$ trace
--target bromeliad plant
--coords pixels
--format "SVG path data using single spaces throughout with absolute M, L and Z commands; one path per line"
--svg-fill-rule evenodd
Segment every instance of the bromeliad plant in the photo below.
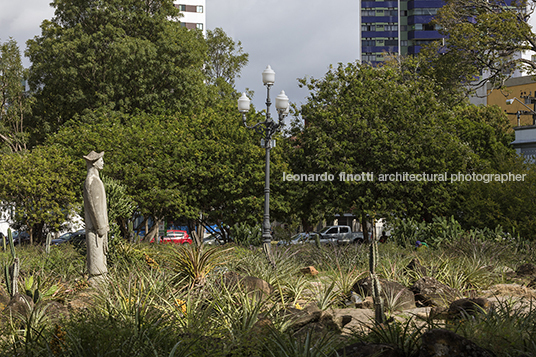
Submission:
M 166 255 L 171 266 L 176 275 L 177 280 L 187 279 L 189 283 L 189 288 L 196 286 L 204 286 L 207 276 L 213 269 L 219 265 L 221 256 L 234 248 L 221 249 L 218 247 L 207 248 L 203 245 L 197 245 L 191 244 L 189 245 L 181 245 L 173 247 Z

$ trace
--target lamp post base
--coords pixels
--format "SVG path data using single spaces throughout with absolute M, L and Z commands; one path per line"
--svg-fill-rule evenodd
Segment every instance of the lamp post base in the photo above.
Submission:
M 275 269 L 276 267 L 275 261 L 273 256 L 272 251 L 271 239 L 269 240 L 263 240 L 263 251 L 268 261 L 272 267 L 273 268 Z

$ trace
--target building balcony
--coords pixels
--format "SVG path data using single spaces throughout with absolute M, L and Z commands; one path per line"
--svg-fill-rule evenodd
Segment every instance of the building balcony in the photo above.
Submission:
M 364 8 L 398 8 L 398 2 L 396 1 L 386 1 L 382 2 L 370 1 L 363 1 L 361 7 Z
M 434 16 L 430 15 L 410 15 L 412 16 L 408 16 L 408 25 L 419 24 L 427 24 L 431 22 L 433 20 Z
M 411 0 L 407 2 L 408 10 L 416 8 L 440 8 L 444 6 L 445 2 L 441 0 L 430 0 L 432 1 L 425 0 L 411 1 Z
M 392 53 L 398 52 L 398 47 L 396 46 L 366 46 L 362 47 L 362 52 L 365 53 L 381 53 L 385 52 Z
M 362 16 L 361 21 L 363 23 L 397 23 L 398 21 L 398 17 L 396 16 Z
M 378 38 L 390 38 L 388 37 L 394 38 L 398 37 L 398 31 L 363 31 L 361 35 L 362 38 L 369 38 L 373 39 Z
M 408 31 L 408 39 L 411 40 L 415 40 L 413 39 L 420 40 L 418 39 L 431 40 L 440 39 L 444 38 L 444 36 L 440 35 L 438 31 L 433 30 L 431 31 Z

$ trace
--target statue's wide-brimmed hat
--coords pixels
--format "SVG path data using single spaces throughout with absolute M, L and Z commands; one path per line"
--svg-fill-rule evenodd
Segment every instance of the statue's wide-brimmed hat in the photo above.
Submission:
M 103 157 L 104 153 L 104 151 L 103 151 L 99 153 L 95 152 L 96 151 L 92 151 L 87 155 L 82 157 L 88 161 L 92 162 L 96 161 L 101 158 Z

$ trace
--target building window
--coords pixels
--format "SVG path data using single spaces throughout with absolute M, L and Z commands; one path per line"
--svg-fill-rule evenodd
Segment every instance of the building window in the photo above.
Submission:
M 203 13 L 203 6 L 200 5 L 196 7 L 197 14 L 198 13 Z
M 175 7 L 179 9 L 179 11 L 184 11 L 182 12 L 186 11 L 186 5 L 177 5 L 176 3 Z
M 369 8 L 363 8 L 361 12 L 362 16 L 375 16 L 375 10 L 373 10 Z
M 364 38 L 362 41 L 362 45 L 363 47 L 370 46 L 374 46 L 376 45 L 376 41 L 370 38 Z
M 197 29 L 202 30 L 203 30 L 203 24 L 201 23 L 197 23 L 196 26 Z
M 374 24 L 370 23 L 366 23 L 362 24 L 362 31 L 374 31 L 376 30 L 376 26 Z
M 416 8 L 411 10 L 410 11 L 410 16 L 413 15 L 436 15 L 437 13 L 438 8 Z
M 376 61 L 376 55 L 371 53 L 366 53 L 362 55 L 362 61 L 370 62 L 375 61 Z

